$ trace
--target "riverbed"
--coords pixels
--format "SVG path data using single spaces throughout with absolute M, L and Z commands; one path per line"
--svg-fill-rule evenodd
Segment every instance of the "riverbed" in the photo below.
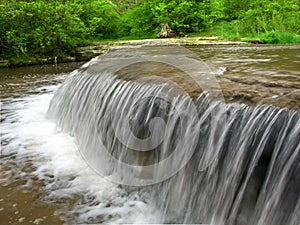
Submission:
M 0 224 L 45 224 L 108 223 L 114 224 L 121 223 L 160 223 L 160 212 L 150 200 L 145 192 L 130 191 L 98 175 L 82 158 L 75 138 L 61 131 L 47 115 L 49 104 L 55 92 L 64 80 L 70 76 L 74 70 L 82 66 L 83 62 L 3 69 L 0 70 L 1 114 L 0 203 Z M 267 46 L 222 46 L 205 45 L 187 48 L 206 64 L 213 72 L 220 85 L 226 103 L 234 103 L 250 105 L 271 104 L 275 106 L 299 111 L 300 105 L 300 45 Z

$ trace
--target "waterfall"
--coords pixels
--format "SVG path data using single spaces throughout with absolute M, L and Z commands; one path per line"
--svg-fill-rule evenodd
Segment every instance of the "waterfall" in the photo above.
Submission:
M 120 59 L 114 62 L 115 67 L 103 60 L 93 61 L 87 66 L 76 71 L 63 83 L 52 99 L 48 112 L 49 117 L 53 118 L 61 129 L 75 137 L 83 157 L 90 166 L 102 176 L 127 188 L 131 188 L 149 193 L 149 199 L 161 210 L 161 223 L 190 223 L 220 225 L 299 225 L 300 205 L 300 117 L 299 112 L 266 105 L 252 107 L 238 104 L 227 104 L 211 97 L 210 93 L 204 92 L 196 99 L 192 99 L 186 92 L 173 83 L 159 77 L 139 80 L 126 80 L 118 78 L 116 73 L 121 69 L 117 66 L 125 62 Z

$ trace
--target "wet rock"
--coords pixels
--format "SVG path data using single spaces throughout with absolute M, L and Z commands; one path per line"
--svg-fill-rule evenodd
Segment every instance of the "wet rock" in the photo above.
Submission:
M 271 104 L 278 107 L 299 110 L 300 106 L 300 82 L 278 81 L 269 81 L 265 78 L 259 79 L 259 77 L 256 77 L 255 82 L 249 81 L 242 76 L 239 78 L 234 76 L 227 75 L 217 78 L 220 84 L 226 103 L 241 103 L 249 105 L 266 104 Z
M 75 49 L 74 57 L 79 61 L 87 61 L 106 52 L 111 46 L 113 44 L 103 43 L 94 43 L 96 44 L 91 44 L 88 46 L 83 47 L 79 47 Z

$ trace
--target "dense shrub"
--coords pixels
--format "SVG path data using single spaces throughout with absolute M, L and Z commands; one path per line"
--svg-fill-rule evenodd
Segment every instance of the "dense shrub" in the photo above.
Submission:
M 83 42 L 87 39 L 110 37 L 114 36 L 116 32 L 116 21 L 118 15 L 115 10 L 115 6 L 106 1 L 50 1 L 41 0 L 33 1 L 18 1 L 4 0 L 0 6 L 1 11 L 0 16 L 0 42 L 2 58 L 7 58 L 7 54 L 20 55 L 40 55 L 59 55 L 64 54 Z

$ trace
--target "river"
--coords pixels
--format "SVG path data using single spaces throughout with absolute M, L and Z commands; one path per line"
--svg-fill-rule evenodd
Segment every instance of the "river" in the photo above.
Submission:
M 175 217 L 165 219 L 173 212 L 164 212 L 153 202 L 146 191 L 141 191 L 137 188 L 124 187 L 101 176 L 83 159 L 79 141 L 75 135 L 64 132 L 57 125 L 47 114 L 50 102 L 60 85 L 69 77 L 75 74 L 74 70 L 80 67 L 84 63 L 68 63 L 64 64 L 35 66 L 19 68 L 0 69 L 1 113 L 0 204 L 0 224 L 52 224 L 107 223 L 116 224 L 177 222 Z M 295 110 L 299 110 L 300 102 L 299 94 L 300 88 L 300 45 L 272 46 L 207 46 L 188 47 L 189 49 L 208 65 L 220 83 L 226 102 L 253 105 L 264 103 Z M 290 225 L 298 223 L 297 219 L 289 215 Z M 299 211 L 299 199 L 295 199 L 298 204 L 294 212 Z M 183 216 L 183 222 L 188 222 L 187 216 Z M 196 223 L 206 223 L 206 221 L 192 221 Z

